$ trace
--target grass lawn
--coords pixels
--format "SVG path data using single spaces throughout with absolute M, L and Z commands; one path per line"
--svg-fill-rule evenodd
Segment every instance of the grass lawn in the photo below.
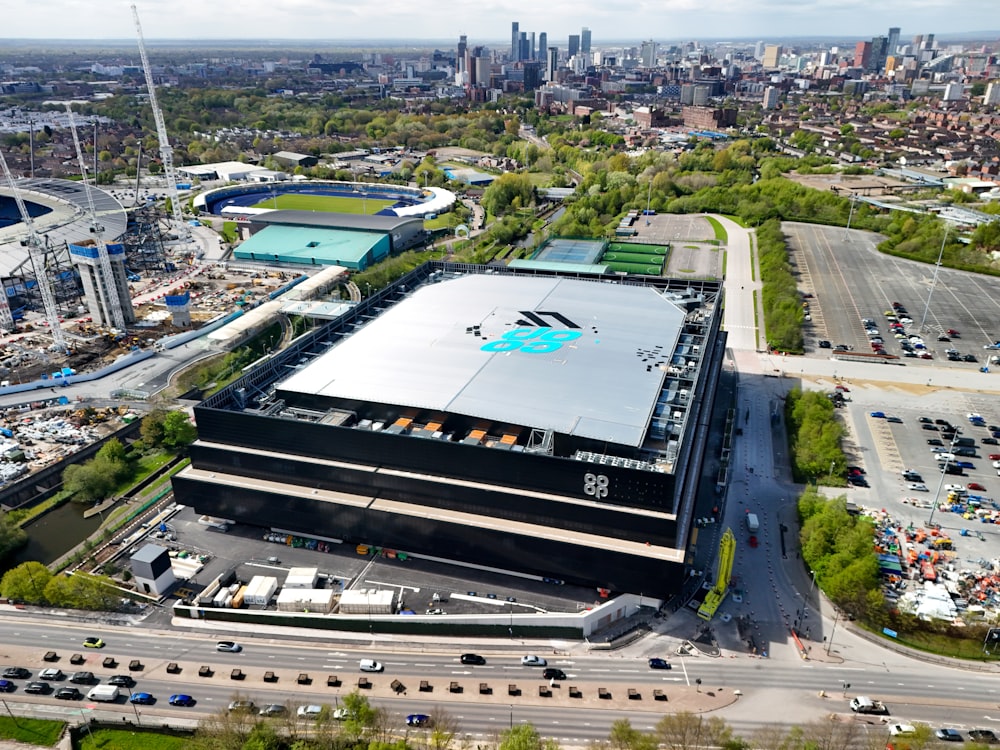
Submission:
M 550 186 L 554 175 L 550 172 L 528 172 L 527 176 L 531 184 L 536 187 L 546 187 Z
M 80 750 L 106 750 L 110 748 L 117 750 L 182 750 L 191 744 L 191 738 L 159 734 L 144 731 L 134 732 L 127 730 L 99 729 L 93 731 L 92 735 L 85 732 L 81 735 L 78 745 Z
M 446 228 L 450 226 L 451 216 L 450 212 L 445 214 L 441 214 L 433 219 L 424 219 L 424 228 L 428 230 L 440 229 L 441 228 Z
M 715 234 L 715 239 L 724 244 L 727 243 L 728 235 L 725 229 L 718 220 L 710 216 L 706 216 L 705 218 L 711 225 Z
M 299 210 L 356 214 L 374 214 L 386 207 L 394 205 L 397 201 L 371 198 L 366 199 L 349 197 L 296 194 L 280 194 L 273 198 L 269 198 L 253 206 L 255 208 Z
M 17 717 L 16 719 L 9 716 L 1 716 L 0 721 L 0 738 L 9 739 L 34 745 L 47 746 L 54 746 L 61 736 L 66 722 L 59 721 Z

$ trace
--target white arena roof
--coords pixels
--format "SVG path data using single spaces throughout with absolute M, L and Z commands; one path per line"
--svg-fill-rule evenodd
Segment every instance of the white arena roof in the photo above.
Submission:
M 641 446 L 684 321 L 685 312 L 650 287 L 599 283 L 563 278 L 476 275 L 459 277 L 421 287 L 277 386 L 280 391 L 397 405 L 447 414 L 452 413 L 637 447 Z

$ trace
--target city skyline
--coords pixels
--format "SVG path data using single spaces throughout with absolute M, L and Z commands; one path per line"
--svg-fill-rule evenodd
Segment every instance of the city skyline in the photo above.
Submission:
M 226 0 L 205 4 L 184 0 L 171 4 L 138 3 L 146 39 L 260 40 L 265 37 L 275 40 L 443 40 L 465 35 L 482 43 L 503 41 L 512 21 L 518 21 L 522 30 L 548 31 L 549 40 L 562 42 L 585 26 L 592 30 L 594 47 L 630 40 L 737 39 L 741 40 L 815 36 L 866 39 L 890 26 L 902 26 L 902 40 L 920 33 L 971 34 L 982 28 L 990 4 L 985 0 L 957 4 L 952 0 L 886 0 L 878 4 L 852 0 L 819 0 L 804 7 L 776 0 L 661 0 L 657 3 L 584 0 L 557 0 L 542 12 L 488 0 L 474 3 L 461 0 L 450 6 L 444 17 L 430 4 L 424 12 L 412 3 L 390 0 L 375 5 L 337 0 L 300 0 L 287 4 Z M 35 39 L 66 40 L 123 40 L 135 37 L 129 5 L 105 6 L 99 14 L 77 0 L 43 0 L 6 9 L 1 40 Z M 986 36 L 999 36 L 1000 32 L 979 31 Z

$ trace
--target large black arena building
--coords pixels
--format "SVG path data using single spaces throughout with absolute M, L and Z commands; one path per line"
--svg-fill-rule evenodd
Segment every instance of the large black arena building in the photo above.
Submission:
M 173 479 L 177 500 L 202 513 L 255 525 L 559 579 L 578 584 L 665 597 L 680 588 L 700 469 L 724 347 L 719 283 L 647 278 L 587 276 L 430 262 L 295 344 L 195 409 L 199 438 L 191 450 L 192 465 Z

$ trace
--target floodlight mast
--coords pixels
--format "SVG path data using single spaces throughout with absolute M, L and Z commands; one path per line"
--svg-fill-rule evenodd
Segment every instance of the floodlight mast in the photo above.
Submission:
M 186 240 L 189 234 L 181 212 L 180 202 L 177 186 L 177 179 L 173 161 L 173 150 L 170 144 L 162 112 L 158 103 L 152 72 L 145 46 L 141 25 L 136 5 L 131 5 L 137 35 L 139 50 L 145 76 L 149 98 L 156 126 L 159 145 L 159 150 L 167 182 L 167 192 L 170 199 L 172 216 L 178 235 L 182 240 Z
M 56 348 L 64 352 L 68 349 L 63 331 L 60 325 L 57 304 L 46 273 L 42 240 L 38 235 L 31 217 L 16 185 L 5 158 L 0 150 L 0 166 L 8 183 L 22 219 L 27 231 L 27 238 L 21 241 L 27 248 L 36 276 L 36 283 L 41 294 L 47 322 Z M 13 318 L 4 292 L 0 314 L 4 319 L 2 325 L 6 326 L 6 318 L 10 318 L 10 330 L 13 330 Z
M 98 263 L 104 278 L 105 301 L 110 313 L 111 322 L 115 328 L 124 333 L 127 328 L 118 293 L 118 288 L 109 256 L 108 249 L 103 237 L 104 228 L 99 222 L 90 186 L 87 181 L 86 172 L 86 166 L 71 104 L 67 102 L 66 107 L 73 139 L 81 172 L 82 182 L 86 196 L 91 218 L 91 228 L 97 248 Z

